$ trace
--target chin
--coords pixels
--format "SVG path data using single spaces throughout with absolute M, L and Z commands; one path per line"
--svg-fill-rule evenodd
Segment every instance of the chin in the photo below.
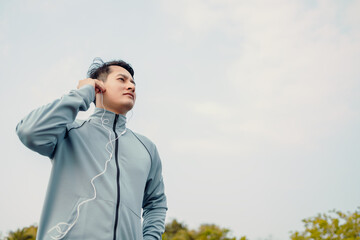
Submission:
M 134 107 L 134 103 L 132 102 L 125 102 L 127 103 L 122 103 L 121 106 L 123 106 L 124 109 L 128 109 L 126 110 L 129 111 Z

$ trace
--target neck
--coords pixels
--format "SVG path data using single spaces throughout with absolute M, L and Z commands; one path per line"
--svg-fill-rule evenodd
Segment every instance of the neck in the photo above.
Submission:
M 124 116 L 126 116 L 127 113 L 128 112 L 122 109 L 116 108 L 109 106 L 105 105 L 103 101 L 104 101 L 103 99 L 103 95 L 101 94 L 96 94 L 96 103 L 95 105 L 98 109 L 99 108 L 105 109 L 112 112 L 116 114 L 120 114 Z
M 104 107 L 103 105 L 99 105 L 99 107 L 96 103 L 96 107 L 99 108 L 104 109 L 108 111 L 112 112 L 116 114 L 120 114 L 124 116 L 126 116 L 126 113 L 128 112 L 119 111 L 118 109 L 114 109 L 110 107 Z

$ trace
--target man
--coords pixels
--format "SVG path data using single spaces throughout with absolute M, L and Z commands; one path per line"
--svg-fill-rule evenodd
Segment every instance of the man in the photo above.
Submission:
M 160 239 L 163 232 L 167 206 L 161 170 L 161 162 L 155 145 L 147 138 L 126 128 L 126 113 L 133 108 L 136 98 L 134 72 L 131 66 L 122 60 L 98 64 L 89 71 L 89 78 L 79 81 L 78 88 L 51 103 L 34 110 L 23 119 L 16 127 L 16 131 L 21 141 L 29 148 L 50 158 L 52 163 L 52 170 L 38 231 L 37 239 L 101 240 L 120 239 L 128 240 L 133 239 Z M 85 121 L 75 120 L 78 112 L 87 110 L 93 100 L 96 105 L 94 113 Z M 141 213 L 143 209 L 143 223 L 141 223 Z

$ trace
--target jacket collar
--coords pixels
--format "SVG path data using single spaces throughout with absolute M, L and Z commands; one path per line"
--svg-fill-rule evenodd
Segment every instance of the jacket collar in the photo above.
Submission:
M 112 129 L 113 129 L 115 119 L 117 119 L 116 122 L 116 129 L 120 131 L 121 131 L 125 130 L 126 126 L 126 116 L 109 111 L 105 109 L 96 107 L 94 112 L 89 118 L 90 120 L 102 125 L 102 121 L 104 125 L 104 126 L 108 127 Z

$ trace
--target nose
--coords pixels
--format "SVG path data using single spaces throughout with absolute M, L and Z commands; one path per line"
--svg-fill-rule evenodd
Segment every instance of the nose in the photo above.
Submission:
M 129 82 L 127 88 L 127 90 L 132 90 L 130 91 L 135 92 L 135 84 L 131 82 Z

